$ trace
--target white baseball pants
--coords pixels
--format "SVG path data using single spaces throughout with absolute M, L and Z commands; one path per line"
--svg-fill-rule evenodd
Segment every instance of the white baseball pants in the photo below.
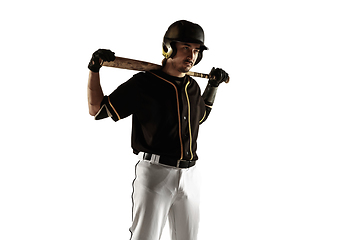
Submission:
M 200 180 L 196 166 L 185 169 L 171 167 L 159 164 L 153 161 L 142 160 L 142 152 L 139 156 L 140 160 L 136 166 L 136 176 L 133 185 L 133 223 L 130 229 L 132 235 L 131 240 L 160 240 L 167 217 L 169 221 L 170 232 L 172 240 L 196 240 L 198 231 L 199 221 L 199 196 Z

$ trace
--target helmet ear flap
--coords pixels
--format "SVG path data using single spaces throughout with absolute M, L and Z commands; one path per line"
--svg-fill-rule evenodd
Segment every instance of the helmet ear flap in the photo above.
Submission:
M 172 52 L 171 46 L 168 45 L 164 42 L 163 41 L 162 48 L 162 55 L 167 59 L 171 56 Z
M 176 54 L 176 48 L 174 42 L 169 43 L 167 42 L 163 42 L 162 50 L 162 54 L 166 59 L 174 57 Z

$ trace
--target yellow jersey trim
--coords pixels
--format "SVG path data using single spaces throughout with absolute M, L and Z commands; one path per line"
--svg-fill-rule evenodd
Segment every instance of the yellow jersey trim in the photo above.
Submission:
M 205 119 L 206 115 L 206 109 L 205 112 L 202 118 L 199 122 L 200 123 Z
M 110 100 L 110 97 L 108 97 L 108 101 L 110 105 L 116 114 L 118 118 L 119 121 L 121 119 L 119 115 L 113 106 Z
M 188 106 L 188 119 L 189 129 L 190 145 L 190 152 L 191 156 L 190 161 L 193 159 L 192 146 L 192 140 L 191 125 L 190 121 L 191 117 L 190 112 L 190 103 L 188 94 L 187 89 L 188 85 L 190 84 L 190 80 L 189 80 L 185 87 L 185 92 L 187 100 Z

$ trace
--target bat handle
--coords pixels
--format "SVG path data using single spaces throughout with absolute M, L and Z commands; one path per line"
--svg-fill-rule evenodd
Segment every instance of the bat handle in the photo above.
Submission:
M 195 72 L 188 72 L 188 75 L 196 77 L 204 78 L 208 78 L 209 80 L 209 76 L 210 75 L 201 73 Z
M 212 80 L 213 80 L 212 77 L 211 79 L 209 74 L 205 74 L 196 72 L 192 72 L 190 71 L 186 73 L 187 75 L 196 77 L 205 78 Z M 225 81 L 225 83 L 229 83 L 230 79 L 230 77 L 228 77 Z

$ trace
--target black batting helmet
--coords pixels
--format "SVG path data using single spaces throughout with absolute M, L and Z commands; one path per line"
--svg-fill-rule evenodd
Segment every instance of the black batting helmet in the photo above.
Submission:
M 166 59 L 176 56 L 176 51 L 175 42 L 180 42 L 195 43 L 200 44 L 200 51 L 198 55 L 197 59 L 194 65 L 198 64 L 202 58 L 202 54 L 203 50 L 209 50 L 204 44 L 204 32 L 200 25 L 184 20 L 179 21 L 175 22 L 169 27 L 164 36 L 162 49 L 163 55 Z

